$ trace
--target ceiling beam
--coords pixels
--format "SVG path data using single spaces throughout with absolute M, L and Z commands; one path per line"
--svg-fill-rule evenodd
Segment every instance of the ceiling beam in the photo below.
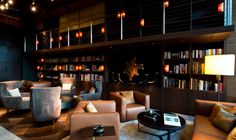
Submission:
M 21 19 L 16 17 L 14 17 L 0 13 L 0 24 L 4 24 L 20 28 L 23 26 L 23 23 Z

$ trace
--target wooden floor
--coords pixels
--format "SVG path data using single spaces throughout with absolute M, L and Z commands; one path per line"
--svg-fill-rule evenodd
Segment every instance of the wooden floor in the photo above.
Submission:
M 70 115 L 72 114 L 73 110 L 66 110 L 62 111 L 60 116 L 57 121 L 53 124 L 53 122 L 35 123 L 30 110 L 26 110 L 10 111 L 8 114 L 7 111 L 4 107 L 0 107 L 0 125 L 16 135 L 24 140 L 58 140 L 63 138 L 69 135 L 69 129 Z

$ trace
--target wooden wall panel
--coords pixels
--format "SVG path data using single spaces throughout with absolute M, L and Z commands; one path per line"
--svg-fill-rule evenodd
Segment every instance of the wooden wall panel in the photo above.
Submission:
M 236 4 L 234 0 L 233 3 L 233 17 L 234 33 L 233 31 L 231 35 L 226 41 L 226 53 L 236 54 L 236 31 L 235 33 L 236 29 L 235 27 L 236 23 Z M 236 102 L 236 76 L 232 76 L 234 77 L 227 77 L 226 88 L 227 86 L 226 90 L 227 96 L 227 100 L 230 101 Z

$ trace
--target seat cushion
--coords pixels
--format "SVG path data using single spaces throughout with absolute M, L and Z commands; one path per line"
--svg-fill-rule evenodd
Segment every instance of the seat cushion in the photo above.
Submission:
M 212 125 L 211 121 L 209 121 L 208 117 L 200 115 L 196 115 L 195 117 L 194 124 L 194 129 L 193 133 L 192 140 L 199 140 L 203 139 L 210 140 L 221 140 L 226 139 L 227 135 L 227 133 L 226 133 L 220 129 L 216 127 L 213 125 Z
M 127 104 L 127 111 L 126 109 L 127 113 L 126 120 L 128 121 L 129 120 L 133 120 L 137 119 L 137 116 L 140 112 L 145 111 L 145 106 L 138 104 Z

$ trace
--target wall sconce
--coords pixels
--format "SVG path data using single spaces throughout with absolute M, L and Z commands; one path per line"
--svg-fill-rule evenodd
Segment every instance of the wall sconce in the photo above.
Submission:
M 169 65 L 167 63 L 164 67 L 164 72 L 169 73 Z
M 42 35 L 44 35 L 45 37 L 46 33 L 45 30 L 44 32 L 43 30 Z
M 40 66 L 37 66 L 37 70 L 40 70 Z
M 218 13 L 220 13 L 224 12 L 224 2 L 220 3 L 218 5 Z
M 59 41 L 62 41 L 63 38 L 61 37 L 63 36 L 59 36 Z
M 43 63 L 45 60 L 44 58 L 41 58 L 40 61 L 41 62 Z
M 53 38 L 51 38 L 50 41 L 53 42 Z
M 105 27 L 101 27 L 101 33 L 105 33 Z
M 121 11 L 123 12 L 118 12 L 117 17 L 119 20 L 121 17 L 125 17 L 126 15 L 125 11 Z
M 78 70 L 82 70 L 82 66 L 80 65 L 78 66 L 77 64 L 76 68 L 77 72 Z
M 104 71 L 104 65 L 100 65 L 98 69 L 98 71 Z
M 64 68 L 62 66 L 58 66 L 58 68 L 60 71 Z
M 37 41 L 36 39 L 36 45 L 40 44 L 39 43 L 38 39 Z
M 37 10 L 37 8 L 35 2 L 33 1 L 31 6 L 31 10 L 32 12 L 36 12 Z
M 169 6 L 169 2 L 170 1 L 166 0 L 163 2 L 164 8 L 168 8 Z
M 140 25 L 142 28 L 145 24 L 145 21 L 143 17 L 140 21 Z
M 80 38 L 84 35 L 83 34 L 82 32 L 76 32 L 76 38 Z

